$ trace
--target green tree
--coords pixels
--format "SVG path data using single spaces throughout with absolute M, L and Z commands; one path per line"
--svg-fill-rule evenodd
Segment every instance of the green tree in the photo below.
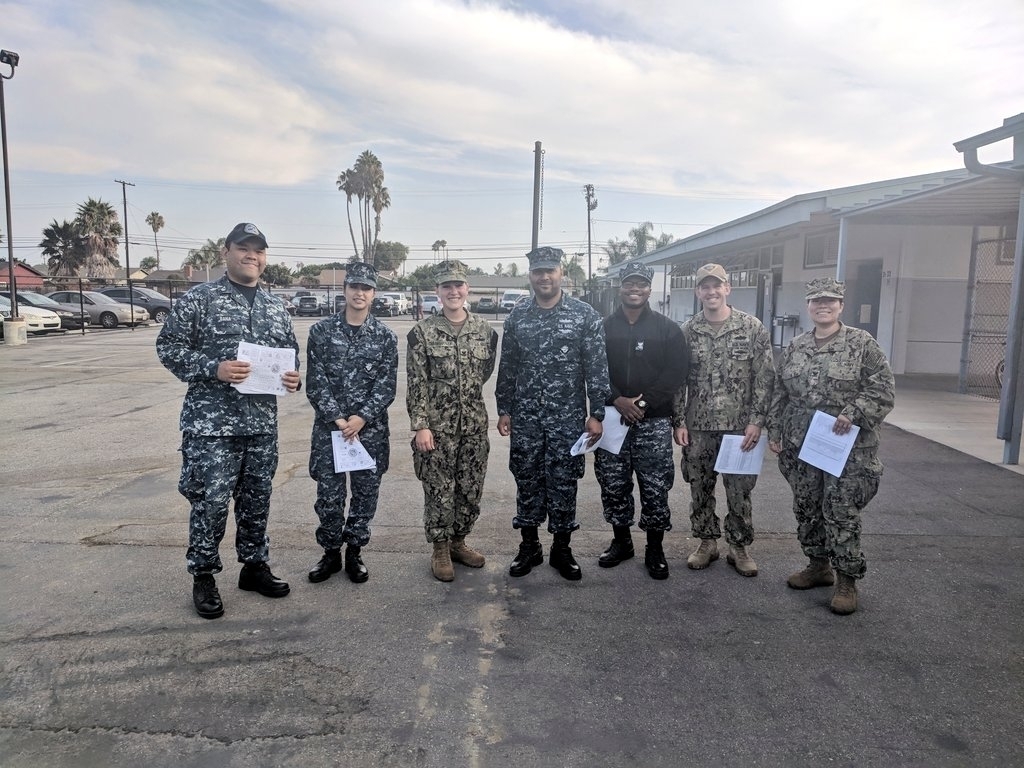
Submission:
M 499 262 L 494 266 L 493 271 L 494 276 L 502 276 L 504 273 L 504 269 L 503 264 Z
M 47 265 L 50 274 L 56 276 L 76 276 L 85 264 L 85 250 L 83 238 L 75 222 L 66 220 L 60 223 L 56 219 L 42 231 L 43 240 L 38 244 L 42 251 L 42 255 L 47 257 Z
M 159 263 L 157 258 L 153 256 L 146 256 L 140 260 L 139 268 L 145 271 L 149 272 L 159 268 Z
M 563 258 L 562 268 L 567 281 L 571 284 L 579 286 L 583 286 L 586 282 L 586 276 L 585 272 L 575 256 Z
M 146 223 L 150 225 L 154 235 L 154 243 L 156 254 L 156 269 L 160 268 L 159 248 L 157 238 L 157 232 L 164 227 L 165 221 L 160 213 L 153 211 L 145 219 Z
M 97 278 L 112 278 L 120 266 L 117 250 L 122 229 L 117 212 L 110 204 L 98 199 L 88 198 L 86 202 L 78 206 L 75 222 L 84 242 L 85 256 L 84 272 L 87 276 Z
M 505 275 L 512 277 L 517 277 L 519 274 L 519 269 L 517 263 L 510 263 L 505 269 Z
M 447 241 L 443 239 L 438 239 L 432 245 L 432 250 L 435 255 L 435 261 L 437 258 L 442 252 L 446 260 L 448 255 L 447 250 Z
M 285 287 L 291 285 L 293 277 L 291 269 L 286 264 L 268 264 L 265 269 L 262 276 L 263 281 L 269 284 L 276 286 Z
M 653 223 L 648 221 L 638 224 L 638 226 L 630 230 L 628 234 L 628 238 L 632 247 L 632 256 L 637 257 L 646 254 L 655 240 L 651 233 L 654 230 Z
M 381 214 L 391 205 L 390 192 L 383 184 L 384 176 L 382 164 L 373 152 L 365 150 L 358 157 L 353 167 L 340 174 L 337 181 L 338 189 L 346 194 L 347 212 L 355 255 L 364 261 L 376 266 L 375 253 L 379 235 L 382 229 Z M 358 252 L 351 220 L 351 205 L 354 196 L 356 202 L 362 242 L 362 252 Z
M 206 281 L 210 282 L 210 269 L 223 264 L 222 250 L 226 239 L 222 237 L 215 241 L 210 239 L 200 248 L 190 250 L 185 260 L 185 264 L 196 269 L 204 269 L 206 274 Z
M 610 238 L 602 248 L 605 252 L 611 265 L 619 264 L 633 257 L 633 252 L 631 244 L 625 240 L 619 240 L 616 238 Z
M 386 271 L 398 270 L 407 259 L 409 251 L 408 246 L 396 241 L 379 241 L 376 247 L 376 265 L 378 269 Z

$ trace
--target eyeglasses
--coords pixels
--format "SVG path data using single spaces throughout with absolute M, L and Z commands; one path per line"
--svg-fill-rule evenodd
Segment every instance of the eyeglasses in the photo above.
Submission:
M 642 281 L 628 280 L 621 283 L 621 287 L 627 289 L 636 289 L 645 290 L 650 289 L 651 285 L 648 281 Z

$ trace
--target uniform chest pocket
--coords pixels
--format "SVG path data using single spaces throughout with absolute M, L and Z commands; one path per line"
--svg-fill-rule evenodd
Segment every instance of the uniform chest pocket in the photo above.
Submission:
M 576 363 L 580 359 L 579 340 L 574 336 L 560 335 L 556 335 L 550 342 L 553 357 L 556 362 L 562 364 Z
M 836 360 L 830 361 L 827 370 L 828 379 L 835 381 L 838 386 L 849 387 L 854 385 L 858 378 L 859 370 L 859 366 L 852 360 Z
M 728 357 L 733 360 L 749 360 L 753 357 L 751 340 L 745 336 L 740 336 L 729 339 L 727 350 Z
M 456 380 L 458 365 L 457 357 L 458 351 L 455 344 L 444 344 L 434 343 L 428 353 L 430 372 L 431 377 L 437 380 L 450 382 Z

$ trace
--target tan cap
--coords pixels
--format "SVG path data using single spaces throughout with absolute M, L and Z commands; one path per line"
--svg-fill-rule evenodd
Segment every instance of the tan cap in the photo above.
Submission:
M 465 264 L 457 260 L 446 260 L 435 267 L 434 274 L 435 284 L 440 285 L 447 282 L 467 282 L 467 275 L 468 269 Z
M 709 263 L 700 267 L 696 273 L 695 284 L 698 286 L 706 279 L 710 277 L 716 278 L 723 283 L 728 283 L 728 275 L 724 268 L 720 265 L 715 263 Z

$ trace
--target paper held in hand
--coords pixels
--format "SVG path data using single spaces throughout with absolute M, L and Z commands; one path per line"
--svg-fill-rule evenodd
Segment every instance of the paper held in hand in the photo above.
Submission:
M 744 452 L 741 448 L 745 435 L 724 435 L 717 457 L 714 470 L 722 474 L 760 475 L 767 443 L 766 434 L 756 443 L 751 450 Z
M 598 447 L 617 455 L 620 450 L 629 429 L 629 425 L 624 423 L 620 412 L 613 406 L 606 406 L 602 434 L 599 440 L 592 446 L 588 446 L 589 433 L 584 432 L 570 450 L 570 454 L 574 456 L 595 451 Z
M 368 453 L 357 438 L 350 441 L 346 441 L 341 431 L 332 431 L 332 443 L 335 473 L 343 473 L 376 468 L 376 462 Z
M 849 455 L 860 430 L 859 426 L 853 425 L 848 433 L 844 435 L 837 434 L 832 431 L 837 418 L 820 411 L 815 411 L 797 458 L 836 477 L 841 476 Z
M 250 372 L 245 381 L 233 385 L 241 394 L 256 394 L 285 395 L 289 393 L 282 380 L 282 374 L 296 369 L 295 350 L 288 348 L 273 348 L 242 341 L 239 345 L 236 360 L 250 363 Z

